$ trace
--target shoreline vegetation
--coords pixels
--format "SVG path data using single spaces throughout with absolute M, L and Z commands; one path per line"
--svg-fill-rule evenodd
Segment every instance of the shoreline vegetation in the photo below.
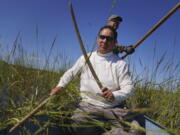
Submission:
M 7 128 L 12 127 L 15 123 L 19 121 L 26 115 L 36 107 L 41 101 L 47 97 L 51 89 L 51 88 L 55 87 L 60 77 L 71 65 L 70 61 L 66 59 L 65 55 L 61 55 L 61 67 L 57 69 L 56 62 L 59 63 L 56 56 L 54 63 L 50 66 L 49 61 L 52 50 L 51 50 L 50 50 L 43 68 L 39 69 L 36 67 L 40 67 L 41 64 L 36 61 L 28 61 L 28 57 L 24 50 L 22 46 L 15 41 L 12 48 L 14 48 L 5 56 L 1 55 L 0 58 L 0 117 L 0 131 Z M 176 76 L 172 76 L 171 72 L 172 73 L 179 71 L 179 64 L 171 64 L 173 60 L 173 56 L 167 63 L 164 63 L 165 54 L 154 62 L 153 72 L 142 72 L 143 74 L 139 75 L 136 71 L 135 67 L 131 67 L 132 71 L 133 78 L 135 86 L 136 92 L 134 96 L 126 101 L 128 106 L 139 109 L 139 113 L 142 113 L 147 115 L 162 126 L 166 127 L 168 131 L 174 134 L 180 133 L 180 79 Z M 28 120 L 36 123 L 40 128 L 33 134 L 37 134 L 43 130 L 48 132 L 48 126 L 57 126 L 70 127 L 72 126 L 67 124 L 70 115 L 73 111 L 76 103 L 80 100 L 78 88 L 79 78 L 77 77 L 66 87 L 64 91 L 57 95 L 36 114 Z M 58 119 L 58 123 L 57 121 L 53 123 L 48 121 L 40 125 L 35 116 L 46 115 L 50 117 Z M 169 77 L 165 77 L 167 78 L 160 82 L 157 81 L 158 73 L 163 72 L 169 73 Z M 51 44 L 51 49 L 54 47 L 54 43 Z M 145 110 L 144 108 L 150 109 L 150 111 Z M 142 61 L 138 62 L 143 65 Z M 130 65 L 133 66 L 133 65 L 130 61 Z

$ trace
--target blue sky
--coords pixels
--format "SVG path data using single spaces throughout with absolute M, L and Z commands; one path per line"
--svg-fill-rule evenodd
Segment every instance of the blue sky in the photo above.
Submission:
M 69 0 L 0 0 L 0 40 L 1 46 L 8 46 L 10 49 L 19 31 L 22 38 L 23 46 L 27 52 L 38 51 L 43 60 L 43 54 L 47 55 L 54 38 L 57 36 L 57 40 L 53 49 L 52 58 L 60 53 L 63 53 L 69 57 L 74 61 L 82 54 L 76 36 L 70 14 L 68 4 Z M 118 42 L 124 45 L 133 45 L 156 23 L 180 1 L 178 0 L 70 0 L 72 1 L 76 17 L 83 41 L 88 51 L 90 51 L 95 41 L 96 36 L 100 27 L 106 24 L 106 20 L 110 14 L 117 14 L 123 17 L 123 21 L 118 31 Z M 179 63 L 180 59 L 180 26 L 179 28 L 180 20 L 180 12 L 178 10 L 161 26 L 139 46 L 131 57 L 136 63 L 140 59 L 146 64 L 153 63 L 153 49 L 156 45 L 156 55 L 161 56 L 166 50 L 168 56 L 173 54 L 176 62 Z M 38 27 L 39 36 L 37 41 L 36 34 L 36 27 Z M 112 9 L 113 2 L 115 2 L 115 5 Z M 137 68 L 142 67 L 137 64 Z

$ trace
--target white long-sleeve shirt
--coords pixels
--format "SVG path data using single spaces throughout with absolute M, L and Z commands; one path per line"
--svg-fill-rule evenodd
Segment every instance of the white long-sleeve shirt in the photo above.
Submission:
M 81 72 L 80 90 L 81 94 L 82 100 L 89 103 L 100 107 L 109 108 L 113 107 L 119 104 L 124 100 L 128 98 L 129 96 L 133 94 L 134 90 L 131 78 L 129 72 L 128 66 L 125 61 L 121 60 L 118 56 L 112 53 L 113 52 L 106 54 L 100 54 L 97 52 L 93 52 L 91 56 L 90 57 L 90 61 L 99 79 L 103 86 L 104 87 L 106 87 L 113 92 L 114 100 L 113 102 L 108 101 L 98 95 L 102 94 L 101 90 L 98 86 L 88 66 L 85 62 L 84 56 L 81 56 L 77 61 L 74 66 L 67 71 L 65 73 L 61 78 L 57 86 L 57 87 L 60 86 L 64 87 L 75 77 L 77 73 Z

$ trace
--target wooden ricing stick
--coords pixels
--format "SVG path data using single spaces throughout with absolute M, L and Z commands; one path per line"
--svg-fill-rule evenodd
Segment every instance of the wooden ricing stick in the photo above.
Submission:
M 133 45 L 133 48 L 137 48 L 147 37 L 151 34 L 162 24 L 174 13 L 176 12 L 174 11 L 178 11 L 176 10 L 180 8 L 180 2 L 176 4 L 174 8 L 170 10 L 167 14 L 154 25 L 142 38 L 135 43 L 135 45 Z M 125 55 L 120 58 L 124 59 L 126 56 L 130 55 L 126 53 Z

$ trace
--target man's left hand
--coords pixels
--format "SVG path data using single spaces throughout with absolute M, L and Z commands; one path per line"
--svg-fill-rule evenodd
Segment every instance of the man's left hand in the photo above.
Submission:
M 130 46 L 126 46 L 124 50 L 127 54 L 131 54 L 135 52 L 135 50 L 131 44 Z

